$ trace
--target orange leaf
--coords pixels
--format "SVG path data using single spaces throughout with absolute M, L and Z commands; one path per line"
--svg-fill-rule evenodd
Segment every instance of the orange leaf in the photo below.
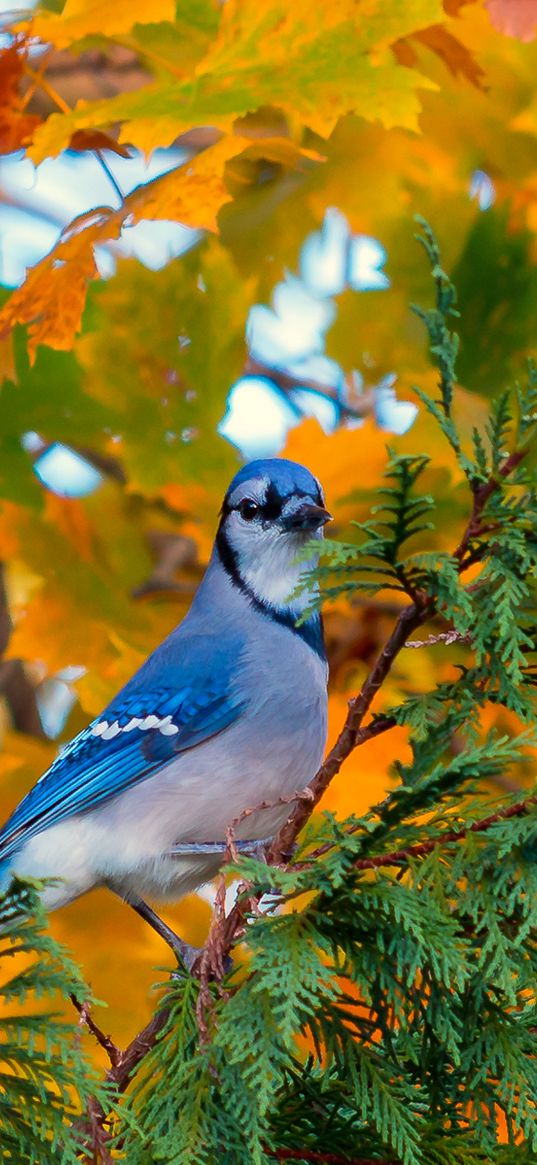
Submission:
M 440 58 L 454 77 L 461 75 L 478 89 L 485 90 L 485 72 L 481 67 L 467 47 L 442 25 L 436 24 L 414 34 L 414 38 L 422 43 Z
M 25 38 L 18 38 L 8 47 L 0 51 L 0 153 L 10 153 L 27 144 L 31 138 L 33 131 L 40 121 L 39 117 L 25 113 L 22 109 L 19 87 L 24 70 L 27 53 Z

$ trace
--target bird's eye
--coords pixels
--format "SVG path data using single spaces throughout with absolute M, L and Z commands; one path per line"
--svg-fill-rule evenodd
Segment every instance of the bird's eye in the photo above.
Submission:
M 239 509 L 240 515 L 244 520 L 249 521 L 255 518 L 259 511 L 259 506 L 251 499 L 244 499 L 241 503 Z

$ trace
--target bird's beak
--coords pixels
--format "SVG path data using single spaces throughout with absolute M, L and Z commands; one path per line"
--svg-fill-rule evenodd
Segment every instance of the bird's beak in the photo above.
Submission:
M 332 515 L 322 506 L 312 503 L 303 503 L 291 514 L 284 517 L 282 525 L 285 531 L 296 531 L 300 530 L 313 532 L 332 520 Z

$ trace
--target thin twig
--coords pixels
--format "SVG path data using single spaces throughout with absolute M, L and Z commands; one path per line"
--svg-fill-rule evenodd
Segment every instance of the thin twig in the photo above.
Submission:
M 171 1013 L 171 1008 L 165 1006 L 159 1008 L 147 1025 L 137 1035 L 120 1055 L 116 1064 L 110 1068 L 106 1075 L 106 1083 L 113 1084 L 118 1092 L 124 1092 L 128 1086 L 133 1073 L 147 1054 L 154 1046 L 167 1023 Z
M 98 1026 L 92 1018 L 90 1005 L 87 1001 L 81 1002 L 72 992 L 70 996 L 71 1001 L 79 1014 L 81 1024 L 86 1026 L 98 1043 L 106 1052 L 109 1058 L 112 1067 L 116 1066 L 121 1058 L 122 1054 L 120 1050 L 112 1040 L 110 1036 L 106 1035 Z
M 406 648 L 420 648 L 432 646 L 441 643 L 449 646 L 456 642 L 461 642 L 467 644 L 471 642 L 471 637 L 469 633 L 462 634 L 454 629 L 449 630 L 449 631 L 430 636 L 424 640 L 410 640 L 405 645 Z
M 61 112 L 66 115 L 72 112 L 70 106 L 68 105 L 46 77 L 41 72 L 36 71 L 27 64 L 25 64 L 24 71 L 25 73 L 37 87 L 42 89 Z
M 461 540 L 454 553 L 454 557 L 459 563 L 462 571 L 472 562 L 465 559 L 471 540 L 484 532 L 481 523 L 481 515 L 489 499 L 501 484 L 496 477 L 492 477 L 486 482 L 482 483 L 474 489 L 472 513 Z M 527 454 L 528 450 L 514 450 L 499 469 L 499 476 L 505 480 L 522 461 Z

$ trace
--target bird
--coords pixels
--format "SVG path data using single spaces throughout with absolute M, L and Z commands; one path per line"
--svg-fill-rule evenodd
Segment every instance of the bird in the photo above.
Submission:
M 192 951 L 145 900 L 176 901 L 212 879 L 225 859 L 227 828 L 249 807 L 255 811 L 236 826 L 237 845 L 246 847 L 273 837 L 289 812 L 285 799 L 306 786 L 321 764 L 327 733 L 327 664 L 321 616 L 312 601 L 317 592 L 304 573 L 317 564 L 325 524 L 331 520 L 320 483 L 306 467 L 280 457 L 253 460 L 238 470 L 225 494 L 209 564 L 186 616 L 98 716 L 67 745 L 16 808 L 0 832 L 0 892 L 5 892 L 14 877 L 46 880 L 41 899 L 48 910 L 59 908 L 94 888 L 106 886 L 139 912 L 188 966 Z

